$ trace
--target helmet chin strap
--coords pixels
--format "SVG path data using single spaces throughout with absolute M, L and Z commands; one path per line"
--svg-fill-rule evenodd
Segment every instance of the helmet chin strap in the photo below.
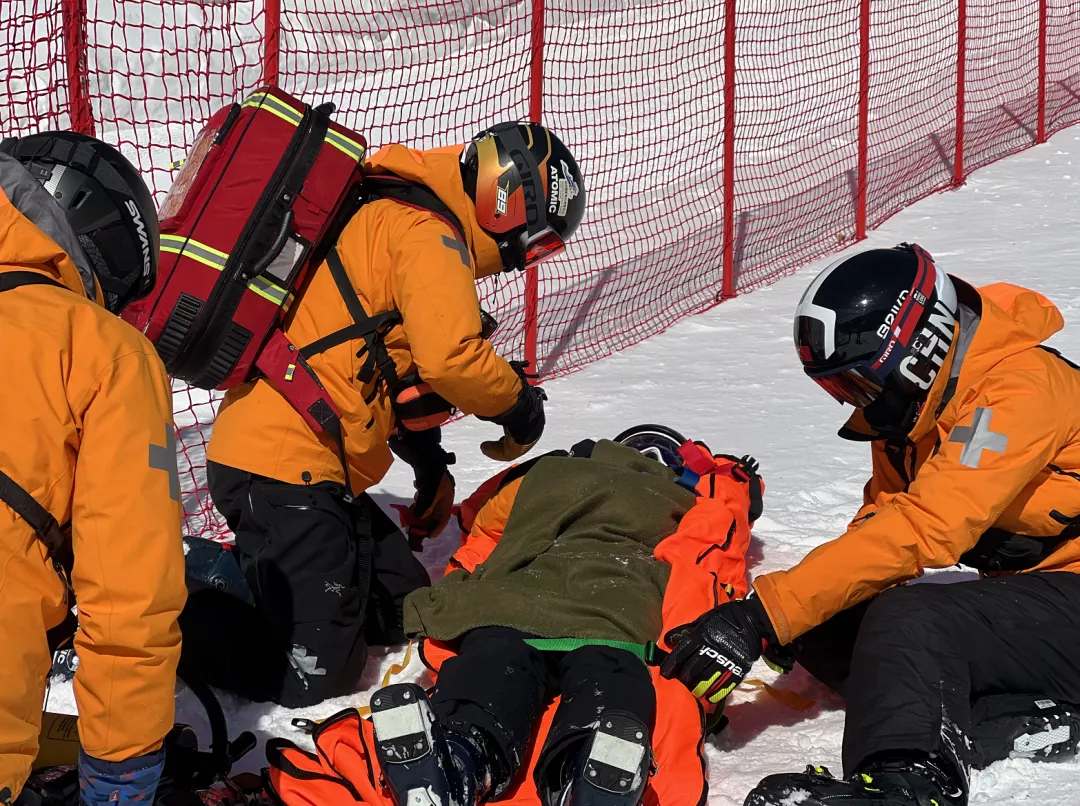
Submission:
M 907 436 L 915 426 L 920 412 L 922 401 L 902 394 L 896 390 L 887 388 L 871 403 L 863 408 L 863 415 L 868 425 L 884 438 L 902 438 Z

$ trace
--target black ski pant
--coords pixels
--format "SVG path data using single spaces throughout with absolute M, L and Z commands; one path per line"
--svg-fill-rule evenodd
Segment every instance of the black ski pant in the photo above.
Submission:
M 290 707 L 306 706 L 357 690 L 366 660 L 368 643 L 403 643 L 402 602 L 410 591 L 431 584 L 426 571 L 409 549 L 406 537 L 366 494 L 347 502 L 337 484 L 293 485 L 210 462 L 208 478 L 213 500 L 235 535 L 237 558 L 255 600 L 255 609 L 228 595 L 212 590 L 192 593 L 181 619 L 184 658 L 207 682 L 259 701 L 272 700 Z
M 1007 734 L 1008 716 L 1041 698 L 1080 704 L 1080 575 L 1068 572 L 1043 572 L 949 584 L 920 584 L 897 587 L 844 612 L 791 643 L 796 659 L 813 675 L 845 697 L 847 706 L 842 762 L 846 775 L 856 771 L 871 756 L 899 751 L 925 753 L 954 752 L 962 765 L 980 767 L 1009 756 L 1012 737 Z
M 441 725 L 466 733 L 477 727 L 496 742 L 508 771 L 508 779 L 499 783 L 505 785 L 519 769 L 532 736 L 537 719 L 553 693 L 562 696 L 535 770 L 536 784 L 541 791 L 560 785 L 563 762 L 577 757 L 602 713 L 619 711 L 633 715 L 652 730 L 656 714 L 656 696 L 647 667 L 638 657 L 622 649 L 591 644 L 565 653 L 540 651 L 523 642 L 528 635 L 506 627 L 487 627 L 471 630 L 460 639 L 457 656 L 444 661 L 430 702 Z

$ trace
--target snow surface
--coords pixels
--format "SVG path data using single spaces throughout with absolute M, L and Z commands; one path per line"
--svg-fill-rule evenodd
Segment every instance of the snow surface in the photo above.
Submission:
M 548 385 L 548 427 L 538 451 L 567 446 L 582 438 L 612 436 L 627 426 L 659 421 L 706 442 L 716 451 L 757 456 L 767 485 L 764 515 L 757 524 L 750 558 L 754 574 L 790 566 L 814 547 L 839 534 L 860 503 L 862 486 L 869 474 L 869 449 L 834 436 L 847 414 L 802 374 L 791 343 L 791 316 L 803 289 L 828 258 L 772 285 L 674 325 L 662 334 Z M 961 190 L 928 198 L 894 217 L 856 249 L 917 240 L 948 270 L 978 285 L 1004 280 L 1039 289 L 1060 306 L 1067 328 L 1050 342 L 1072 358 L 1080 357 L 1080 183 L 1080 129 L 1070 129 L 1044 144 L 976 173 Z M 731 727 L 707 745 L 712 806 L 740 806 L 747 792 L 767 773 L 801 770 L 807 763 L 824 764 L 839 773 L 843 717 L 841 703 L 800 670 L 781 680 L 759 663 L 752 674 L 815 700 L 817 705 L 805 712 L 793 711 L 761 691 L 737 690 L 728 708 Z M 1041 765 L 1025 760 L 1009 760 L 974 775 L 972 803 L 998 805 L 1034 802 L 1047 806 L 1080 803 L 1080 761 Z M 295 712 L 272 705 L 245 703 L 223 694 L 232 734 L 251 728 L 261 738 L 285 735 L 302 744 L 305 738 L 290 726 L 291 718 L 322 718 L 346 706 L 363 705 L 389 665 L 402 659 L 404 647 L 383 654 L 376 649 L 359 693 Z M 491 425 L 468 419 L 449 427 L 446 442 L 459 458 L 454 470 L 461 498 L 500 467 L 481 456 L 476 445 L 497 430 Z M 411 478 L 397 465 L 373 492 L 383 507 L 411 496 Z M 430 568 L 439 569 L 457 543 L 450 529 L 423 554 Z M 178 720 L 204 726 L 198 705 L 187 691 L 179 695 Z M 69 684 L 53 690 L 49 709 L 74 711 Z M 929 581 L 946 583 L 973 576 L 957 569 L 931 574 Z M 419 679 L 424 672 L 415 656 L 399 680 Z M 240 768 L 256 769 L 264 764 L 261 748 L 246 757 Z

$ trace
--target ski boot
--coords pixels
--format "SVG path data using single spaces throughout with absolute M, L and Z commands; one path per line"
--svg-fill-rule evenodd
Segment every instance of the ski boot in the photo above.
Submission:
M 606 712 L 589 738 L 582 752 L 567 767 L 568 771 L 560 793 L 541 793 L 541 802 L 563 806 L 637 806 L 641 802 L 652 766 L 652 758 L 648 728 L 634 716 L 620 712 Z
M 1007 753 L 1009 758 L 1025 758 L 1037 761 L 1057 761 L 1076 755 L 1080 740 L 1080 707 L 1046 698 L 1017 697 L 994 716 L 977 724 L 973 730 L 973 739 L 986 749 L 995 748 L 991 761 Z
M 52 665 L 49 676 L 55 682 L 66 682 L 70 681 L 74 678 L 79 662 L 75 649 L 71 648 L 61 649 L 54 653 Z
M 438 723 L 423 688 L 415 684 L 397 684 L 383 687 L 372 696 L 371 705 L 377 756 L 396 806 L 477 806 L 491 789 L 491 771 L 481 743 L 456 731 L 446 729 Z
M 808 766 L 803 774 L 782 774 L 767 776 L 747 797 L 743 806 L 788 806 L 796 803 L 800 806 L 967 806 L 966 786 L 961 786 L 932 759 L 909 758 L 869 763 L 862 771 L 844 780 L 835 779 L 825 767 Z

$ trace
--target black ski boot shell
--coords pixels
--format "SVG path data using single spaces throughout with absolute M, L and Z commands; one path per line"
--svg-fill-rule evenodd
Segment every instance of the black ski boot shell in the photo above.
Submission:
M 1080 709 L 1075 705 L 1044 699 L 1035 701 L 1035 711 L 1018 714 L 1008 721 L 1007 728 L 1011 741 L 1010 757 L 1030 759 L 1034 761 L 1055 761 L 1070 758 L 1075 755 L 1080 744 Z
M 487 790 L 488 772 L 480 768 L 474 755 L 475 750 L 465 738 L 444 729 L 436 720 L 424 689 L 416 684 L 396 684 L 382 688 L 373 695 L 371 705 L 377 756 L 396 806 L 478 806 Z
M 766 777 L 746 798 L 743 806 L 786 806 L 796 803 L 800 806 L 967 806 L 966 790 L 941 785 L 935 776 L 911 767 L 902 770 L 891 764 L 887 769 L 857 774 L 845 780 L 835 779 L 826 768 L 809 766 L 803 774 L 779 774 Z
M 578 759 L 569 768 L 572 772 L 557 802 L 561 806 L 638 806 L 642 799 L 652 766 L 652 755 L 648 728 L 634 716 L 620 712 L 605 712 L 589 738 Z M 541 794 L 541 802 L 552 802 Z

